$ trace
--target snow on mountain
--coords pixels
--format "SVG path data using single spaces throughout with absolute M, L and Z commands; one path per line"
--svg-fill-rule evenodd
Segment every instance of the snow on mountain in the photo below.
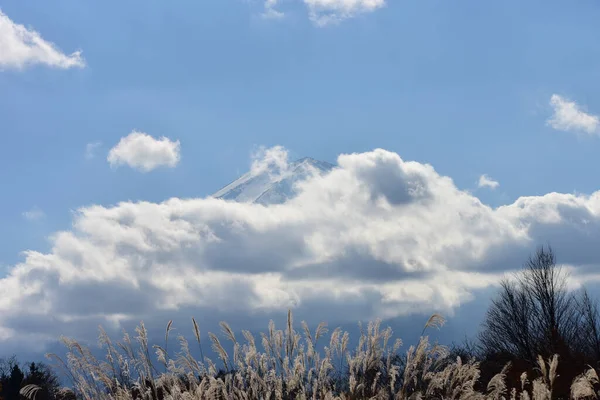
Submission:
M 293 162 L 283 168 L 275 166 L 259 173 L 251 172 L 246 173 L 236 180 L 212 195 L 213 197 L 242 202 L 256 203 L 266 205 L 283 203 L 297 194 L 295 184 L 308 178 L 316 174 L 323 174 L 329 172 L 335 165 L 307 157 Z

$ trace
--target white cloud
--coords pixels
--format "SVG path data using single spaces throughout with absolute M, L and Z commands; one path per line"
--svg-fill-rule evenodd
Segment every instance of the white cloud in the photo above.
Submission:
M 270 206 L 229 202 L 212 198 L 182 199 L 174 198 L 161 203 L 125 202 L 109 207 L 95 205 L 78 209 L 71 229 L 53 234 L 51 252 L 27 251 L 23 262 L 13 266 L 0 282 L 0 331 L 4 337 L 0 342 L 28 341 L 38 343 L 65 334 L 95 340 L 98 324 L 114 328 L 120 323 L 144 320 L 148 326 L 162 326 L 165 321 L 202 314 L 237 324 L 292 308 L 312 325 L 322 320 L 338 323 L 437 311 L 447 314 L 472 298 L 473 292 L 495 284 L 505 271 L 518 268 L 538 244 L 552 243 L 561 261 L 573 266 L 572 277 L 580 280 L 600 263 L 597 244 L 600 239 L 600 191 L 588 196 L 556 193 L 520 198 L 512 204 L 493 209 L 466 192 L 459 190 L 450 178 L 438 174 L 431 165 L 402 160 L 396 153 L 377 150 L 367 153 L 341 155 L 334 171 L 299 184 L 300 196 L 284 204 Z M 283 148 L 264 149 L 265 164 L 279 169 L 285 153 Z
M 76 67 L 84 67 L 85 63 L 79 50 L 67 56 L 53 44 L 45 40 L 36 32 L 12 21 L 9 17 L 0 10 L 0 69 L 4 68 L 13 69 L 21 69 L 27 66 L 37 64 L 42 64 L 47 66 L 65 69 Z
M 29 210 L 22 213 L 23 217 L 29 221 L 33 221 L 41 219 L 45 216 L 45 214 L 42 210 L 37 207 L 33 207 L 33 208 Z
M 285 15 L 284 13 L 276 9 L 279 4 L 279 0 L 265 0 L 264 5 L 264 10 L 262 14 L 263 18 L 274 19 L 280 19 L 284 17 Z
M 85 154 L 85 158 L 89 160 L 95 158 L 96 154 L 96 152 L 102 144 L 101 142 L 92 142 L 86 144 Z
M 548 125 L 557 130 L 572 132 L 584 132 L 588 134 L 600 133 L 600 120 L 598 116 L 587 113 L 581 110 L 580 106 L 573 101 L 570 101 L 559 95 L 553 94 L 550 100 L 550 104 L 554 110 L 553 114 L 547 122 Z
M 385 0 L 303 0 L 308 8 L 310 19 L 316 24 L 321 26 L 339 22 L 345 19 L 350 18 L 362 13 L 372 12 L 387 5 Z
M 485 174 L 484 174 L 479 177 L 478 186 L 480 188 L 486 187 L 491 189 L 495 189 L 500 185 L 499 182 L 494 180 L 487 175 Z
M 180 142 L 171 140 L 165 137 L 157 139 L 145 133 L 134 130 L 127 136 L 120 139 L 119 143 L 110 150 L 107 159 L 112 167 L 117 167 L 121 165 L 126 165 L 144 172 L 148 172 L 160 166 L 174 167 L 180 162 Z
M 289 167 L 288 152 L 281 146 L 276 146 L 269 148 L 262 146 L 252 154 L 251 174 L 255 176 L 265 172 L 276 175 L 282 175 L 286 173 Z

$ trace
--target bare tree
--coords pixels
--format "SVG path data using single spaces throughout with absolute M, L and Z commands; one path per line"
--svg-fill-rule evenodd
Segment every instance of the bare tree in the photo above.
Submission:
M 522 283 L 516 284 L 505 279 L 501 284 L 501 290 L 499 295 L 496 299 L 492 300 L 492 304 L 488 310 L 479 335 L 479 339 L 483 352 L 487 354 L 496 353 L 503 353 L 510 354 L 523 359 L 535 360 L 535 351 L 533 347 L 535 340 L 531 316 L 533 308 L 533 304 L 523 287 Z
M 578 328 L 580 323 L 578 309 L 575 295 L 568 292 L 566 285 L 568 277 L 556 263 L 555 255 L 550 247 L 546 250 L 542 247 L 537 252 L 535 257 L 531 257 L 527 263 L 523 278 L 528 294 L 534 305 L 532 314 L 533 326 L 537 335 L 538 353 L 547 356 L 555 354 L 560 354 L 567 349 L 570 344 L 574 344 L 579 338 Z
M 587 355 L 587 362 L 597 363 L 600 358 L 600 314 L 597 302 L 593 301 L 585 288 L 582 292 L 580 299 L 577 299 L 577 305 L 579 312 L 579 341 L 577 341 L 579 354 Z
M 556 263 L 555 255 L 551 248 L 541 247 L 526 263 L 522 272 L 516 275 L 514 282 L 506 279 L 501 282 L 501 291 L 488 310 L 479 338 L 484 353 L 491 354 L 504 353 L 535 364 L 538 353 L 546 358 L 554 354 L 569 355 L 579 340 L 581 321 L 580 305 L 573 294 L 566 289 L 567 276 Z

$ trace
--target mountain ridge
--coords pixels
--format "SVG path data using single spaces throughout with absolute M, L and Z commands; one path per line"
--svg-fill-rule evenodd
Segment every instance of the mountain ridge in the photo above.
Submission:
M 295 184 L 308 178 L 315 174 L 323 174 L 332 170 L 336 165 L 309 157 L 304 157 L 287 164 L 284 169 L 277 167 L 271 167 L 259 173 L 254 173 L 250 171 L 246 173 L 214 193 L 212 197 L 229 200 L 267 205 L 274 204 L 281 204 L 297 195 Z

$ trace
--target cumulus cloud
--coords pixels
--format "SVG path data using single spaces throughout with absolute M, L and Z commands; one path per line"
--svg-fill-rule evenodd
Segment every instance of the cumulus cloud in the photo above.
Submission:
M 42 64 L 51 67 L 66 69 L 76 67 L 84 67 L 85 63 L 79 50 L 67 56 L 53 44 L 43 39 L 40 34 L 33 30 L 27 28 L 23 25 L 15 23 L 5 14 L 0 9 L 0 69 L 4 68 L 11 69 L 21 69 L 27 66 L 37 64 Z
M 41 219 L 45 216 L 45 214 L 41 209 L 37 207 L 33 207 L 33 208 L 29 210 L 22 213 L 23 217 L 29 221 L 33 221 Z
M 112 167 L 117 167 L 121 165 L 126 165 L 143 172 L 148 172 L 158 167 L 163 166 L 173 168 L 180 162 L 180 142 L 171 140 L 165 137 L 157 139 L 145 133 L 134 130 L 127 136 L 120 139 L 119 143 L 110 150 L 107 159 Z
M 316 24 L 321 26 L 342 21 L 342 20 L 353 17 L 359 14 L 372 12 L 387 5 L 385 0 L 303 0 L 308 8 L 310 19 Z
M 600 120 L 598 116 L 587 113 L 581 109 L 579 105 L 573 101 L 570 101 L 557 94 L 553 94 L 550 100 L 550 104 L 553 109 L 553 115 L 548 119 L 547 124 L 557 130 L 569 132 L 583 132 L 589 134 L 596 134 L 600 133 Z
M 481 188 L 486 188 L 495 189 L 500 185 L 499 182 L 494 180 L 487 175 L 485 174 L 484 174 L 479 177 L 478 183 L 478 187 Z
M 210 197 L 191 199 L 172 198 L 161 203 L 125 202 L 112 206 L 93 205 L 77 210 L 71 229 L 53 234 L 50 252 L 26 251 L 23 262 L 11 267 L 8 274 L 0 280 L 0 342 L 55 340 L 61 333 L 94 340 L 98 323 L 115 329 L 132 321 L 162 326 L 165 321 L 199 314 L 242 324 L 291 309 L 312 325 L 324 320 L 333 323 L 436 312 L 449 313 L 473 298 L 473 293 L 494 286 L 506 271 L 517 269 L 535 246 L 549 242 L 556 247 L 561 262 L 571 265 L 574 280 L 592 272 L 600 260 L 596 247 L 600 236 L 600 191 L 588 196 L 553 193 L 537 197 L 523 197 L 505 207 L 491 208 L 470 194 L 457 188 L 449 177 L 439 175 L 431 165 L 404 160 L 397 154 L 380 149 L 368 153 L 339 155 L 337 167 L 325 175 L 315 175 L 298 184 L 299 195 L 285 203 L 271 206 L 230 202 Z M 284 159 L 283 148 L 264 150 L 265 165 L 277 165 Z

